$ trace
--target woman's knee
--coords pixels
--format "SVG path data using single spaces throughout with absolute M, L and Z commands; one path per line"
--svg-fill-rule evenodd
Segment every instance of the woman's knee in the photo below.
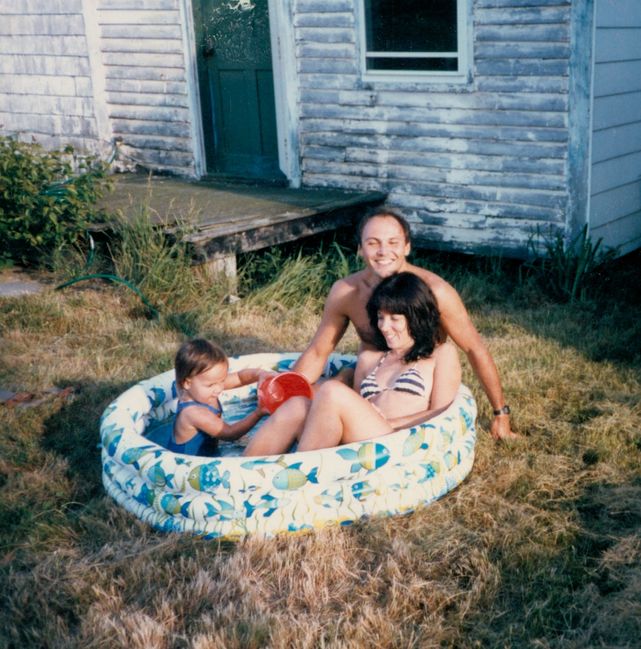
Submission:
M 308 398 L 300 396 L 296 396 L 290 398 L 279 407 L 271 416 L 280 420 L 295 421 L 304 421 L 307 416 L 311 405 L 311 401 Z

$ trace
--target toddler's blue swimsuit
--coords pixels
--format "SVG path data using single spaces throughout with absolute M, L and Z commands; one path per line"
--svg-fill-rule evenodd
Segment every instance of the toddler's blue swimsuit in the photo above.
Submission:
M 198 430 L 196 434 L 189 440 L 181 445 L 176 443 L 173 429 L 175 420 L 167 425 L 162 425 L 150 432 L 147 436 L 147 438 L 173 452 L 184 454 L 210 457 L 218 455 L 218 440 L 212 437 L 203 431 Z M 222 416 L 222 408 L 216 408 L 207 404 L 195 401 L 178 402 L 176 417 L 185 408 L 191 406 L 197 406 L 204 407 L 217 416 Z

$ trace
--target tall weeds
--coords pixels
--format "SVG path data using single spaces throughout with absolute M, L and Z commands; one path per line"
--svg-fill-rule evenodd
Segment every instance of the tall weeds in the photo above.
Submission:
M 300 246 L 294 254 L 286 257 L 278 248 L 274 248 L 261 255 L 249 260 L 241 269 L 241 285 L 246 293 L 245 303 L 250 306 L 258 306 L 270 310 L 317 307 L 324 301 L 331 286 L 338 279 L 347 275 L 354 270 L 357 261 L 338 242 L 334 241 L 311 254 L 305 254 Z
M 127 217 L 119 216 L 115 222 L 115 236 L 110 246 L 111 260 L 116 274 L 132 282 L 147 294 L 155 302 L 166 303 L 170 295 L 173 302 L 181 303 L 185 295 L 191 292 L 194 283 L 190 271 L 191 262 L 186 247 L 180 242 L 180 227 L 178 231 L 178 237 L 168 237 L 165 233 L 162 225 L 154 224 L 147 210 L 143 209 Z
M 525 268 L 534 274 L 544 289 L 548 291 L 552 297 L 569 302 L 581 301 L 594 294 L 601 284 L 601 274 L 607 272 L 607 268 L 617 256 L 617 249 L 604 249 L 601 239 L 592 241 L 586 224 L 575 237 L 569 241 L 560 231 L 544 234 L 539 229 L 530 240 L 532 256 Z M 543 255 L 537 252 L 540 248 L 541 239 L 543 244 Z
M 149 310 L 188 335 L 195 335 L 202 324 L 209 319 L 228 291 L 230 285 L 224 276 L 210 276 L 202 267 L 194 264 L 192 252 L 183 237 L 193 229 L 192 220 L 188 214 L 171 225 L 158 223 L 145 205 L 125 216 L 121 214 L 113 214 L 108 225 L 109 238 L 101 247 L 102 252 L 91 264 L 88 259 L 83 270 L 78 269 L 80 252 L 77 248 L 68 249 L 59 258 L 58 267 L 68 280 L 63 286 L 74 283 L 74 279 L 69 279 L 70 275 L 83 279 L 101 278 L 129 287 Z M 94 266 L 101 272 L 95 272 Z

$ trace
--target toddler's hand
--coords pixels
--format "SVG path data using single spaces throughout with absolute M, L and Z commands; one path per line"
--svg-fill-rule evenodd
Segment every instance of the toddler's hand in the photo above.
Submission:
M 261 383 L 265 381 L 268 378 L 277 374 L 279 373 L 272 370 L 260 370 L 258 375 L 257 386 L 260 387 Z
M 256 411 L 259 415 L 261 417 L 267 416 L 271 414 L 268 410 L 259 403 L 256 408 Z

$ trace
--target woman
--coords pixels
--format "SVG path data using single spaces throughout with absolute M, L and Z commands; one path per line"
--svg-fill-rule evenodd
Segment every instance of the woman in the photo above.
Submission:
M 311 402 L 301 397 L 293 398 L 281 406 L 257 432 L 245 451 L 245 455 L 267 455 L 285 452 L 298 437 L 298 451 L 318 449 L 377 437 L 420 422 L 444 410 L 453 400 L 460 386 L 461 370 L 457 351 L 454 345 L 444 340 L 435 298 L 427 285 L 414 273 L 402 272 L 384 279 L 374 290 L 367 304 L 368 317 L 376 335 L 376 350 L 364 350 L 359 355 L 354 377 L 354 385 L 359 386 L 360 394 L 339 381 L 329 380 L 321 385 Z

